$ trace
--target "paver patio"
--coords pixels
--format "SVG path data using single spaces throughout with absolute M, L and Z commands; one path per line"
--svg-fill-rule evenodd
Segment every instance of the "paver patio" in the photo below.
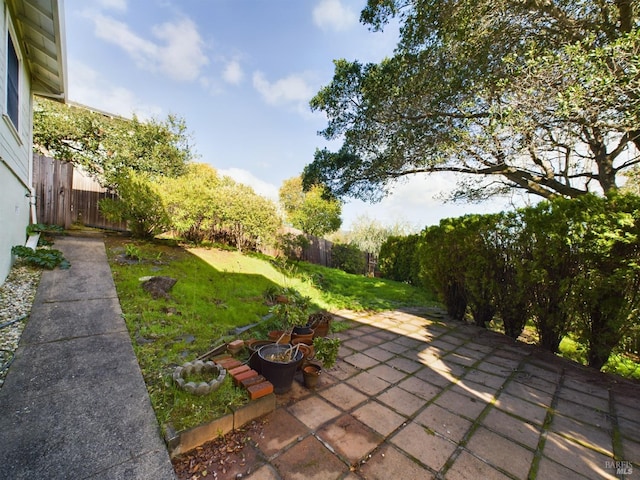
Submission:
M 259 461 L 250 475 L 251 479 L 295 479 L 299 478 L 372 479 L 548 479 L 552 478 L 599 479 L 640 478 L 640 414 L 635 405 L 640 393 L 640 384 L 597 372 L 488 331 L 465 324 L 448 321 L 437 309 L 366 314 L 340 313 L 354 322 L 354 327 L 337 335 L 343 340 L 339 363 L 324 374 L 315 392 L 305 389 L 297 377 L 291 392 L 278 396 L 278 409 L 265 418 L 266 437 L 257 443 Z M 280 442 L 278 452 L 270 447 L 269 434 L 278 431 L 279 418 L 286 414 L 300 421 L 287 446 Z

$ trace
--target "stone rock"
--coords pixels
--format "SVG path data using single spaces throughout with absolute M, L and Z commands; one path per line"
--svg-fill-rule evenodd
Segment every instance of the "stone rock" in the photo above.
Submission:
M 155 276 L 150 278 L 142 283 L 142 288 L 153 296 L 154 299 L 163 298 L 170 298 L 168 293 L 173 287 L 177 283 L 177 279 L 165 276 Z

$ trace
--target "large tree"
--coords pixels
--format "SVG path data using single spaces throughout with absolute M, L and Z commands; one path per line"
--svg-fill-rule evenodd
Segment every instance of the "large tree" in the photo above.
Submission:
M 394 18 L 400 22 L 400 39 L 393 56 L 377 64 L 363 64 L 357 61 L 336 60 L 333 80 L 313 97 L 311 107 L 328 115 L 328 126 L 320 133 L 329 140 L 342 139 L 344 144 L 337 152 L 318 150 L 303 174 L 305 185 L 324 183 L 333 194 L 371 200 L 381 199 L 394 179 L 418 173 L 453 172 L 465 174 L 452 197 L 478 199 L 516 189 L 547 198 L 558 196 L 575 197 L 590 191 L 616 191 L 618 176 L 640 162 L 636 151 L 640 146 L 640 46 L 638 0 L 369 0 L 360 20 L 374 30 L 382 29 Z
M 286 179 L 279 190 L 279 199 L 287 220 L 292 226 L 301 230 L 305 233 L 319 237 L 337 231 L 340 227 L 342 222 L 341 217 L 342 205 L 339 200 L 326 195 L 325 188 L 317 184 L 309 187 L 307 191 L 303 191 L 302 180 L 300 176 Z
M 154 120 L 142 121 L 135 117 L 128 119 L 99 112 L 81 106 L 60 104 L 38 97 L 34 110 L 34 149 L 62 160 L 71 162 L 84 168 L 106 186 L 116 186 L 119 175 L 129 170 L 143 174 L 152 179 L 165 176 L 174 177 L 183 174 L 186 170 L 186 166 L 194 157 L 190 144 L 185 121 L 170 114 L 165 120 Z

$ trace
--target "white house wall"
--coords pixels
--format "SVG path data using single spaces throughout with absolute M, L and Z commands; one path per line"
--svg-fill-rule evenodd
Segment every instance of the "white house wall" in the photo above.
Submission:
M 15 245 L 24 245 L 26 238 L 26 229 L 30 219 L 30 208 L 29 187 L 32 183 L 31 147 L 32 143 L 32 100 L 30 79 L 20 41 L 14 41 L 20 60 L 20 105 L 18 130 L 14 129 L 6 113 L 6 90 L 7 36 L 8 20 L 5 0 L 0 0 L 0 76 L 0 217 L 2 221 L 0 228 L 0 284 L 4 282 L 12 265 L 11 247 Z

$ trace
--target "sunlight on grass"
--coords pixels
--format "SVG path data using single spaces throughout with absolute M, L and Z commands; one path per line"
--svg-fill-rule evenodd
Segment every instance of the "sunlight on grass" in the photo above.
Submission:
M 171 424 L 178 430 L 201 424 L 229 412 L 230 407 L 239 406 L 248 401 L 245 391 L 234 387 L 229 380 L 220 389 L 209 396 L 197 397 L 180 390 L 172 383 L 171 374 L 176 367 L 201 355 L 235 337 L 228 334 L 234 328 L 259 322 L 270 312 L 263 293 L 275 287 L 292 288 L 311 299 L 313 310 L 325 309 L 378 310 L 410 306 L 435 304 L 433 297 L 424 291 L 398 282 L 347 274 L 341 271 L 303 263 L 291 265 L 257 254 L 246 255 L 238 252 L 211 248 L 181 248 L 172 240 L 142 242 L 114 234 L 106 239 L 107 252 L 126 324 L 159 422 Z M 166 276 L 178 279 L 166 298 L 154 298 L 142 288 L 141 277 Z M 268 322 L 243 335 L 246 337 L 264 335 Z M 335 322 L 335 330 L 348 328 L 348 324 Z

